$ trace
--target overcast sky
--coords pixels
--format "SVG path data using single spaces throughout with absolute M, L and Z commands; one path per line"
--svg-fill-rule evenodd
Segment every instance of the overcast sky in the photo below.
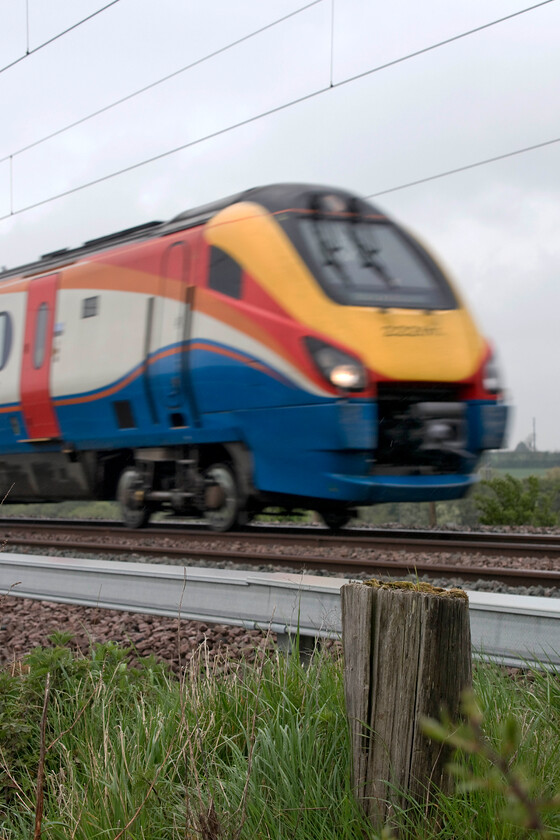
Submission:
M 445 263 L 497 350 L 515 411 L 509 437 L 510 447 L 531 435 L 535 418 L 538 449 L 560 449 L 560 354 L 560 141 L 560 109 L 560 0 L 552 0 L 525 12 L 531 3 L 520 0 L 335 0 L 114 0 L 0 0 L 0 96 L 2 119 L 0 138 L 0 265 L 13 266 L 50 251 L 153 219 L 167 219 L 188 208 L 252 186 L 280 181 L 306 181 L 344 187 L 368 197 L 419 235 Z M 511 155 L 480 167 L 471 165 L 505 155 Z M 439 174 L 466 167 L 464 171 L 434 179 Z

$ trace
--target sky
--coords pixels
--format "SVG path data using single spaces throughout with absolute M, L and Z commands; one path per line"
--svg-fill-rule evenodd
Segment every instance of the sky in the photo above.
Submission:
M 295 180 L 344 187 L 368 198 L 419 236 L 448 270 L 498 354 L 512 411 L 508 447 L 535 434 L 538 450 L 560 450 L 560 353 L 560 50 L 560 0 L 534 4 L 520 0 L 390 0 L 174 0 L 0 0 L 0 268 L 28 262 L 42 254 L 154 219 L 166 220 L 187 209 L 257 185 Z

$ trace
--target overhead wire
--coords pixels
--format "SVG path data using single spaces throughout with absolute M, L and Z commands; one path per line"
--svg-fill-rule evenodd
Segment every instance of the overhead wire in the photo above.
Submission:
M 198 138 L 174 147 L 44 199 L 22 207 L 0 217 L 1 220 L 23 213 L 152 163 L 287 109 L 320 96 L 333 89 L 347 84 L 391 66 L 448 44 L 549 4 L 557 0 L 542 0 L 540 2 L 437 43 L 356 75 L 334 83 L 331 76 L 329 84 L 309 93 Z M 305 6 L 253 32 L 178 70 L 75 122 L 0 159 L 0 163 L 10 160 L 15 156 L 108 110 L 227 50 L 325 0 L 314 0 Z M 411 187 L 543 148 L 560 142 L 560 138 L 553 138 L 545 141 L 474 162 L 386 189 L 366 196 L 371 198 Z
M 488 158 L 483 159 L 448 170 L 408 182 L 367 195 L 367 199 L 389 194 L 395 192 L 466 171 L 527 153 L 553 145 L 560 142 L 560 137 L 558 137 Z
M 301 13 L 326 0 L 312 0 L 310 2 L 296 10 L 273 21 L 174 71 L 147 85 L 143 86 L 120 98 L 26 145 L 14 150 L 0 160 L 1 163 L 88 121 L 160 85 L 206 61 L 214 58 Z M 330 87 L 335 88 L 355 81 L 467 37 L 554 2 L 558 0 L 542 0 L 535 4 L 446 39 L 344 79 L 338 82 L 333 82 L 334 22 L 334 0 L 332 0 L 331 25 L 331 54 Z M 110 5 L 121 0 L 114 0 Z M 265 117 L 269 112 L 262 112 Z
M 130 165 L 87 182 L 26 206 L 0 217 L 0 221 L 38 207 L 60 198 L 70 195 L 118 176 L 158 161 L 191 147 L 195 146 L 274 114 L 287 109 L 295 105 L 312 99 L 321 94 L 331 90 L 330 85 L 326 86 L 310 93 L 292 100 L 248 118 L 193 140 L 147 158 Z
M 331 15 L 330 26 L 331 30 L 330 39 L 330 65 L 329 69 L 330 77 L 330 84 L 332 88 L 334 81 L 334 44 L 335 22 L 335 0 L 331 0 Z
M 521 15 L 534 11 L 539 8 L 557 1 L 558 0 L 540 0 L 540 2 L 484 24 L 435 43 L 375 67 L 346 78 L 340 82 L 332 86 L 338 86 L 350 83 L 413 58 L 450 44 L 467 37 L 508 21 Z
M 0 67 L 0 74 L 6 71 L 39 51 L 98 15 L 120 2 L 122 0 L 112 0 L 104 6 L 87 16 L 83 18 L 74 24 L 32 49 L 29 49 L 29 23 L 28 0 L 26 2 L 26 53 L 8 64 Z
M 280 111 L 325 92 L 328 88 L 318 91 L 271 110 L 266 114 L 251 118 L 241 122 L 232 127 L 222 129 L 177 148 L 162 153 L 114 172 L 67 190 L 45 199 L 38 201 L 7 214 L 0 216 L 0 221 L 47 204 L 53 201 L 80 191 L 164 158 L 184 149 L 207 141 L 236 128 L 244 126 L 260 118 Z M 560 136 L 535 144 L 477 161 L 411 181 L 373 193 L 363 196 L 367 199 L 378 197 L 450 176 L 554 145 L 560 142 Z
M 312 0 L 306 5 L 267 24 L 194 61 L 140 88 L 77 120 L 14 151 L 0 159 L 0 164 L 8 159 L 24 152 L 59 135 L 136 97 L 225 52 L 251 39 L 320 3 L 325 0 Z

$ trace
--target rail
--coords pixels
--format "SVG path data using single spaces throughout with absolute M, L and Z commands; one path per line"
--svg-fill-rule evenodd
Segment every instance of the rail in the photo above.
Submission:
M 437 532 L 439 541 L 434 542 L 432 532 L 419 532 L 433 541 L 403 541 L 393 535 L 391 544 L 386 543 L 387 536 L 395 531 L 369 530 L 370 536 L 356 537 L 351 529 L 343 535 L 333 535 L 316 529 L 255 527 L 243 532 L 216 534 L 196 529 L 183 530 L 168 524 L 139 531 L 99 522 L 18 522 L 9 527 L 0 518 L 0 547 L 28 546 L 32 549 L 48 549 L 53 555 L 59 551 L 92 552 L 99 555 L 148 555 L 154 563 L 160 556 L 165 563 L 188 565 L 203 559 L 211 563 L 236 563 L 261 567 L 266 563 L 300 572 L 327 568 L 345 577 L 364 573 L 370 576 L 405 576 L 410 573 L 466 581 L 488 580 L 502 582 L 509 586 L 559 588 L 560 584 L 560 569 L 537 567 L 558 565 L 552 560 L 560 554 L 559 535 L 492 535 L 494 548 L 480 552 L 480 542 L 464 534 L 465 541 L 452 548 L 448 538 L 453 532 Z M 504 557 L 513 554 L 524 556 L 524 567 L 504 565 Z M 478 557 L 481 553 L 495 555 L 495 563 L 485 563 Z M 472 556 L 470 563 L 455 557 L 455 551 Z M 434 560 L 424 555 L 433 551 L 444 552 Z M 384 555 L 385 548 L 389 550 L 389 556 Z M 288 546 L 294 551 L 287 553 Z
M 149 564 L 0 553 L 0 596 L 5 595 L 108 609 L 144 613 L 266 630 L 278 634 L 279 645 L 288 645 L 290 637 L 297 633 L 311 644 L 319 637 L 335 638 L 341 634 L 340 588 L 347 579 L 282 573 L 264 573 Z M 505 664 L 521 666 L 539 662 L 555 667 L 560 665 L 560 599 L 488 593 L 471 591 L 469 601 L 473 650 L 477 654 L 499 660 Z

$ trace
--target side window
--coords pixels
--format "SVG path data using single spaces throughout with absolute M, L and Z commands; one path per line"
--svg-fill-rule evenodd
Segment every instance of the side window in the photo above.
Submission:
M 86 318 L 95 316 L 98 314 L 99 306 L 99 299 L 98 295 L 93 297 L 85 298 L 82 302 L 82 318 Z
M 10 354 L 12 342 L 12 320 L 10 314 L 4 311 L 5 312 L 0 312 L 0 371 L 6 366 Z
M 42 303 L 38 310 L 35 325 L 35 332 L 33 352 L 33 364 L 35 369 L 40 369 L 44 363 L 47 335 L 47 327 L 49 316 L 49 308 L 47 303 Z
M 211 247 L 210 252 L 210 262 L 208 287 L 217 291 L 234 298 L 239 299 L 242 297 L 242 267 L 223 251 L 215 247 Z

